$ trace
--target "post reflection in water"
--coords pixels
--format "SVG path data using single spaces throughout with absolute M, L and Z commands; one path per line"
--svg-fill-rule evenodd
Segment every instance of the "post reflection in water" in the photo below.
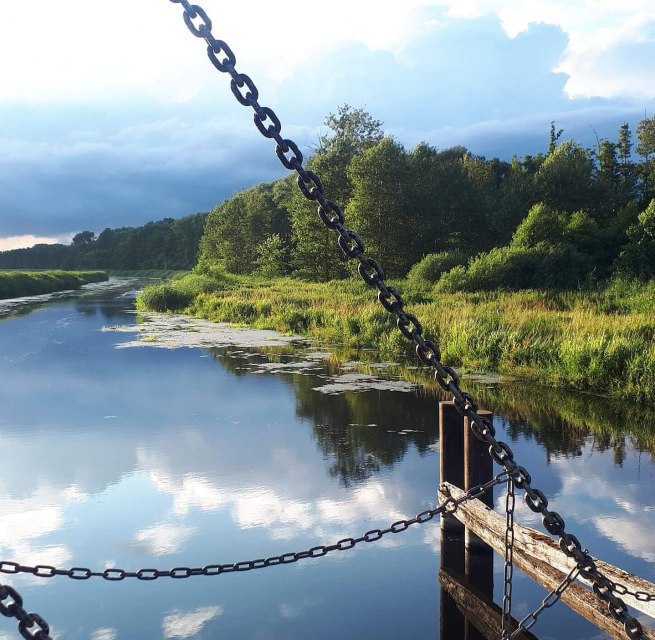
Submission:
M 126 282 L 122 290 L 53 302 L 1 320 L 0 446 L 4 452 L 0 480 L 0 558 L 30 564 L 125 568 L 195 566 L 263 558 L 356 536 L 436 505 L 439 459 L 437 394 L 382 383 L 314 357 L 311 352 L 247 349 L 236 345 L 207 349 L 163 349 L 145 322 L 141 324 L 142 347 L 121 348 L 132 336 L 106 328 L 136 324 L 131 299 L 120 295 L 135 285 Z M 30 609 L 43 614 L 60 639 L 185 638 L 432 638 L 440 634 L 439 567 L 452 555 L 441 548 L 453 543 L 434 521 L 353 549 L 281 567 L 215 577 L 116 583 L 1 576 L 19 589 Z M 574 402 L 556 417 L 541 415 L 516 390 L 484 389 L 483 405 L 495 411 L 498 430 L 506 429 L 514 451 L 593 553 L 653 580 L 655 519 L 645 489 L 653 480 L 652 443 L 646 430 L 630 433 L 610 424 L 600 431 L 600 417 L 576 422 Z M 545 615 L 538 625 L 545 638 L 593 638 L 597 631 L 562 609 L 556 622 Z M 461 568 L 487 595 L 491 587 L 488 556 L 461 555 Z M 515 608 L 526 612 L 542 598 L 540 589 L 519 576 Z M 537 526 L 529 509 L 517 506 L 517 519 L 530 526 Z M 0 619 L 0 639 L 15 637 L 14 626 Z M 500 563 L 493 567 L 495 601 L 499 603 Z

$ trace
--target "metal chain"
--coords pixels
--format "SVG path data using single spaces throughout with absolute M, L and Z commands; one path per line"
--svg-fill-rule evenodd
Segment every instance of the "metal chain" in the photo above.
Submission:
M 366 284 L 378 289 L 377 299 L 387 311 L 395 315 L 398 328 L 405 337 L 414 342 L 417 356 L 425 365 L 434 368 L 435 381 L 451 395 L 455 406 L 461 414 L 469 419 L 474 434 L 488 445 L 491 456 L 513 479 L 517 487 L 525 491 L 525 499 L 531 510 L 542 515 L 543 525 L 550 534 L 558 537 L 562 552 L 575 560 L 582 576 L 591 581 L 596 595 L 607 603 L 610 614 L 624 625 L 625 632 L 631 640 L 643 638 L 641 623 L 627 613 L 627 605 L 612 592 L 613 583 L 599 570 L 590 554 L 583 550 L 576 536 L 567 532 L 563 518 L 557 512 L 548 510 L 548 500 L 541 490 L 532 488 L 529 473 L 515 462 L 509 445 L 495 439 L 495 430 L 490 419 L 477 413 L 478 406 L 472 396 L 461 389 L 458 376 L 453 368 L 442 364 L 439 346 L 433 341 L 423 337 L 423 326 L 415 315 L 404 310 L 402 297 L 396 289 L 385 284 L 383 270 L 376 260 L 366 256 L 363 242 L 356 231 L 346 228 L 342 209 L 334 202 L 325 198 L 323 186 L 319 176 L 303 167 L 303 156 L 295 142 L 281 136 L 281 121 L 271 108 L 260 106 L 258 90 L 249 76 L 236 72 L 236 56 L 226 43 L 212 35 L 212 22 L 201 7 L 186 0 L 169 0 L 183 6 L 185 23 L 193 35 L 205 40 L 210 61 L 218 70 L 231 76 L 231 90 L 239 103 L 254 109 L 254 123 L 262 135 L 276 141 L 275 153 L 286 169 L 296 171 L 298 187 L 307 200 L 318 202 L 317 212 L 324 225 L 338 234 L 338 244 L 345 255 L 358 261 L 358 272 Z
M 580 572 L 580 568 L 576 565 L 556 588 L 549 593 L 542 601 L 541 605 L 533 612 L 527 615 L 518 623 L 518 627 L 509 635 L 507 640 L 512 640 L 516 637 L 523 631 L 527 631 L 533 627 L 537 622 L 540 615 L 548 608 L 550 608 L 558 602 L 564 592 L 577 578 Z
M 506 472 L 501 472 L 489 481 L 472 488 L 458 499 L 448 498 L 436 508 L 427 510 L 408 520 L 398 520 L 385 529 L 373 529 L 358 538 L 345 538 L 332 545 L 320 545 L 304 551 L 286 553 L 272 557 L 226 564 L 212 564 L 201 567 L 178 567 L 168 570 L 145 568 L 134 571 L 128 571 L 118 568 L 109 568 L 102 571 L 94 571 L 85 567 L 74 567 L 69 569 L 57 568 L 47 565 L 28 566 L 12 562 L 0 561 L 0 572 L 9 574 L 26 573 L 45 578 L 56 576 L 65 576 L 77 580 L 87 580 L 95 576 L 110 581 L 121 581 L 127 578 L 134 578 L 147 581 L 163 577 L 179 579 L 195 576 L 214 576 L 226 573 L 241 572 L 285 564 L 290 564 L 305 559 L 322 557 L 334 551 L 343 551 L 351 549 L 361 542 L 375 542 L 390 533 L 401 533 L 413 525 L 426 523 L 437 515 L 454 512 L 460 504 L 480 497 L 493 487 L 506 481 L 507 476 Z
M 655 601 L 655 594 L 639 590 L 635 591 L 632 590 L 620 583 L 612 581 L 611 590 L 615 593 L 619 595 L 629 595 L 633 597 L 637 600 L 643 602 L 648 602 Z
M 21 636 L 27 640 L 52 640 L 49 634 L 50 630 L 48 623 L 39 615 L 35 613 L 28 613 L 23 607 L 23 599 L 19 593 L 11 586 L 0 584 L 0 614 L 8 618 L 15 617 L 18 621 L 18 629 Z M 37 629 L 32 631 L 36 624 Z M 5 603 L 6 599 L 10 602 Z
M 502 614 L 502 640 L 507 640 L 511 631 L 511 623 L 513 564 L 514 526 L 514 517 L 515 501 L 514 482 L 512 478 L 508 476 L 507 483 L 505 512 L 506 518 L 504 565 L 504 588 Z

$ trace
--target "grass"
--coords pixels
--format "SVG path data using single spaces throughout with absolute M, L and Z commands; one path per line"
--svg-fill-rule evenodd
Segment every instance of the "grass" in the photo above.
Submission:
M 440 343 L 443 363 L 471 370 L 497 372 L 547 385 L 566 387 L 613 397 L 636 399 L 652 403 L 655 392 L 655 284 L 616 281 L 602 291 L 584 292 L 528 291 L 441 294 L 434 291 L 415 290 L 407 283 L 396 283 L 401 292 L 407 288 L 406 307 L 424 323 L 424 335 Z M 138 299 L 139 308 L 145 309 L 179 311 L 217 321 L 307 335 L 342 350 L 375 349 L 378 357 L 395 359 L 412 353 L 412 346 L 395 328 L 394 318 L 376 302 L 374 292 L 355 280 L 309 283 L 287 278 L 269 280 L 231 276 L 216 269 L 212 272 L 190 274 L 168 284 L 146 288 Z
M 53 270 L 49 271 L 0 271 L 0 299 L 5 299 L 50 293 L 64 290 L 77 289 L 88 283 L 105 281 L 109 278 L 105 271 L 68 271 Z

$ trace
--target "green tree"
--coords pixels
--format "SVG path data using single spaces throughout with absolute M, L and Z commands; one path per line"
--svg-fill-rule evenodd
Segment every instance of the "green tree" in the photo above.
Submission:
M 637 132 L 638 143 L 636 149 L 637 153 L 648 160 L 651 154 L 655 154 L 655 117 L 650 118 L 645 118 L 638 123 Z
M 283 276 L 289 274 L 289 253 L 286 243 L 279 233 L 275 233 L 267 238 L 257 246 L 257 255 L 256 264 L 258 273 L 265 277 L 270 278 Z
M 594 164 L 590 152 L 571 140 L 567 140 L 546 157 L 539 167 L 535 175 L 535 190 L 538 200 L 558 211 L 570 212 L 587 207 L 591 199 Z
M 353 183 L 353 195 L 347 210 L 349 220 L 365 240 L 368 255 L 379 260 L 388 275 L 395 276 L 405 275 L 412 264 L 421 258 L 420 249 L 415 241 L 419 226 L 410 204 L 409 191 L 411 174 L 407 155 L 402 145 L 388 137 L 354 158 L 348 171 Z
M 619 258 L 619 269 L 633 275 L 650 278 L 655 277 L 655 199 L 650 202 L 646 209 L 639 214 L 637 222 L 628 228 L 627 234 L 629 241 L 625 246 Z
M 264 183 L 240 192 L 214 209 L 207 218 L 204 233 L 200 245 L 200 262 L 217 263 L 223 265 L 227 271 L 234 273 L 251 273 L 257 266 L 257 246 L 273 234 L 277 233 L 286 238 L 289 234 L 288 212 L 278 206 L 273 196 L 273 186 L 269 183 Z
M 74 235 L 72 239 L 72 245 L 78 247 L 87 245 L 91 243 L 95 240 L 95 233 L 91 231 L 83 231 Z
M 526 217 L 516 229 L 511 240 L 511 246 L 517 248 L 533 248 L 544 243 L 555 245 L 562 242 L 566 225 L 566 218 L 560 213 L 543 203 L 538 203 L 531 208 Z
M 328 114 L 325 123 L 331 132 L 320 137 L 317 150 L 307 163 L 307 168 L 319 175 L 324 186 L 326 197 L 345 209 L 352 195 L 353 186 L 347 169 L 355 157 L 376 144 L 383 136 L 382 123 L 374 119 L 363 109 L 342 105 L 336 114 Z M 337 247 L 335 235 L 322 224 L 317 215 L 316 204 L 307 200 L 295 189 L 287 192 L 289 199 L 284 202 L 291 215 L 293 263 L 299 275 L 307 279 L 323 281 L 343 277 L 348 274 L 346 262 Z

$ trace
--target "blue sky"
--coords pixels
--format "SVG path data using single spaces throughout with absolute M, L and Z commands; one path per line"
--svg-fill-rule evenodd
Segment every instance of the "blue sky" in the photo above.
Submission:
M 442 149 L 460 143 L 476 154 L 506 158 L 545 150 L 551 119 L 571 137 L 590 147 L 598 136 L 614 138 L 621 122 L 635 123 L 655 111 L 655 8 L 650 0 L 409 0 L 403 3 L 367 0 L 336 0 L 299 5 L 291 1 L 234 3 L 206 0 L 201 3 L 214 22 L 213 35 L 226 41 L 236 52 L 238 69 L 252 76 L 260 90 L 260 104 L 271 106 L 283 121 L 283 132 L 307 152 L 316 141 L 326 115 L 345 103 L 364 108 L 384 123 L 384 130 L 410 148 L 422 140 Z M 69 0 L 64 3 L 32 0 L 28 11 L 22 3 L 7 3 L 0 24 L 0 56 L 3 81 L 0 85 L 0 249 L 71 238 L 79 230 L 142 224 L 150 220 L 208 210 L 240 188 L 285 174 L 270 146 L 253 128 L 251 112 L 234 101 L 226 78 L 208 62 L 202 41 L 193 37 L 183 25 L 180 5 L 164 0 Z

